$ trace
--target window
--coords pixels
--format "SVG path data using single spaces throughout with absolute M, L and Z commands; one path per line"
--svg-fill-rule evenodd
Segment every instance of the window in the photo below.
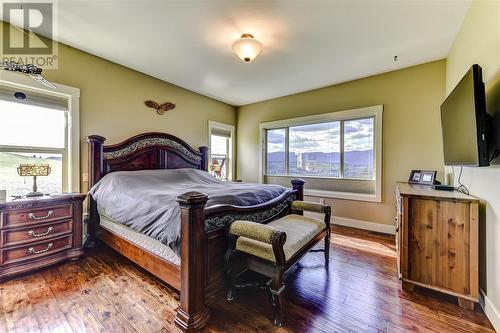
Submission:
M 277 175 L 286 174 L 286 141 L 286 129 L 271 129 L 267 131 L 267 174 L 272 174 Z
M 344 151 L 343 156 L 343 178 L 366 179 L 375 179 L 374 135 L 374 118 L 370 116 L 370 118 L 358 119 L 343 121 L 343 127 L 344 131 L 343 140 Z
M 17 167 L 21 164 L 50 164 L 51 172 L 48 177 L 42 177 L 38 179 L 39 191 L 46 193 L 62 192 L 63 169 L 62 164 L 63 158 L 66 154 L 65 144 L 66 112 L 10 102 L 0 100 L 0 141 L 1 145 L 0 152 L 0 181 L 2 188 L 7 190 L 11 195 L 24 194 L 31 189 L 32 181 L 31 177 L 27 178 L 21 177 L 17 174 Z
M 223 180 L 233 180 L 233 148 L 234 126 L 215 122 L 209 120 L 209 147 L 210 151 L 209 166 L 209 171 L 215 178 Z
M 288 129 L 289 135 L 289 164 L 288 174 L 300 176 L 335 177 L 340 177 L 340 122 L 326 122 L 315 124 L 291 127 Z
M 306 187 L 306 193 L 309 184 L 309 194 L 319 194 L 330 197 L 357 198 L 351 194 L 360 194 L 364 198 L 370 201 L 380 200 L 381 156 L 381 142 L 382 106 L 378 106 L 285 120 L 261 124 L 263 166 L 261 178 L 264 182 L 286 185 L 290 178 L 297 177 L 307 178 Z
M 38 191 L 48 194 L 79 190 L 79 162 L 75 163 L 78 159 L 78 130 L 71 131 L 72 126 L 78 123 L 78 96 L 72 101 L 70 96 L 44 94 L 40 92 L 34 92 L 18 87 L 0 85 L 0 189 L 7 190 L 7 196 L 28 194 L 32 189 L 33 177 L 20 177 L 16 171 L 19 164 L 48 164 L 51 169 L 49 176 L 37 178 Z M 18 91 L 25 93 L 27 99 L 19 101 L 14 100 L 13 94 Z M 74 93 L 76 89 L 63 86 Z
M 323 178 L 348 178 L 374 180 L 374 117 L 358 119 L 316 123 L 308 125 L 292 126 L 287 128 L 266 130 L 266 147 L 267 175 L 280 175 L 307 176 Z M 288 161 L 285 159 L 288 154 Z

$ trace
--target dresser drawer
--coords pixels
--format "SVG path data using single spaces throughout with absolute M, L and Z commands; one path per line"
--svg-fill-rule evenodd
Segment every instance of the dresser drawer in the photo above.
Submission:
M 23 210 L 7 211 L 3 212 L 0 217 L 0 227 L 4 228 L 7 227 L 17 227 L 25 225 L 38 224 L 44 222 L 48 222 L 63 219 L 72 219 L 72 207 L 71 203 L 66 205 L 52 206 L 37 208 Z
M 38 242 L 46 239 L 63 235 L 72 232 L 72 220 L 66 220 L 66 221 L 51 223 L 45 223 L 41 225 L 33 225 L 28 227 L 24 227 L 20 229 L 8 229 L 0 231 L 0 246 L 5 247 L 28 243 Z
M 35 260 L 62 251 L 72 248 L 72 235 L 68 235 L 66 236 L 57 238 L 49 239 L 45 241 L 36 242 L 10 248 L 5 248 L 0 250 L 1 253 L 0 258 L 1 264 L 9 264 L 29 260 Z

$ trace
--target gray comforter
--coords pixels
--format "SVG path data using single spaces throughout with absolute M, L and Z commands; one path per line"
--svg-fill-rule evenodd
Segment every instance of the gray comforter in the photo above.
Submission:
M 248 206 L 266 202 L 278 196 L 287 189 L 277 185 L 254 184 L 248 183 L 226 182 L 215 179 L 208 172 L 192 169 L 177 169 L 173 170 L 146 170 L 113 172 L 102 178 L 89 192 L 98 205 L 99 212 L 115 221 L 158 240 L 169 246 L 179 254 L 180 222 L 180 209 L 176 199 L 179 195 L 189 191 L 197 191 L 205 193 L 209 196 L 208 206 L 220 204 L 228 204 L 240 206 Z

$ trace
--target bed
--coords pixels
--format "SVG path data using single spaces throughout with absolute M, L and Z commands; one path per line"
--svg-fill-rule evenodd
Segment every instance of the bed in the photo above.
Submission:
M 180 305 L 175 318 L 175 323 L 185 331 L 199 330 L 207 323 L 210 313 L 205 302 L 206 297 L 216 292 L 224 286 L 224 255 L 227 248 L 226 229 L 229 224 L 237 219 L 248 220 L 260 223 L 267 223 L 288 213 L 292 200 L 302 200 L 304 181 L 297 179 L 292 181 L 292 187 L 269 194 L 263 202 L 247 201 L 242 206 L 240 201 L 218 197 L 215 184 L 211 199 L 197 189 L 208 189 L 203 186 L 188 186 L 185 193 L 181 193 L 176 198 L 179 222 L 179 232 L 177 241 L 174 246 L 165 244 L 164 238 L 154 235 L 147 235 L 135 229 L 134 222 L 140 215 L 132 216 L 128 225 L 118 221 L 102 207 L 106 197 L 91 191 L 89 202 L 88 246 L 94 246 L 98 239 L 153 274 L 180 292 Z M 192 170 L 191 174 L 203 176 L 200 172 L 206 173 L 208 166 L 208 147 L 202 147 L 195 149 L 179 138 L 165 133 L 145 133 L 133 137 L 115 145 L 104 146 L 105 137 L 94 135 L 87 138 L 89 146 L 89 188 L 97 187 L 106 179 L 117 178 L 116 184 L 126 184 L 123 178 L 135 173 L 139 174 L 143 173 L 152 177 L 170 175 L 171 173 L 160 170 L 171 170 L 183 174 Z M 134 197 L 135 191 L 137 200 L 148 194 L 134 185 L 127 189 L 128 197 Z M 217 185 L 233 193 L 234 184 L 230 183 Z M 168 185 L 169 177 L 158 180 L 162 184 Z M 113 207 L 113 203 L 108 203 L 108 207 Z M 134 198 L 129 204 L 134 205 Z

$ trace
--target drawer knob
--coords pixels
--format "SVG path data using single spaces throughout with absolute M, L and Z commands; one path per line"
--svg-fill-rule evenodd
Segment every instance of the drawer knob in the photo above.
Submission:
M 38 254 L 43 253 L 48 251 L 53 247 L 53 243 L 49 243 L 45 249 L 40 250 L 36 250 L 32 247 L 28 249 L 28 253 L 31 254 Z
M 30 219 L 39 220 L 43 220 L 49 218 L 53 213 L 53 211 L 51 210 L 49 210 L 46 216 L 41 216 L 39 217 L 37 216 L 33 213 L 29 213 L 28 216 Z
M 53 227 L 49 227 L 46 232 L 38 234 L 33 230 L 29 230 L 28 235 L 32 236 L 33 237 L 40 237 L 48 235 L 49 233 L 53 231 Z

